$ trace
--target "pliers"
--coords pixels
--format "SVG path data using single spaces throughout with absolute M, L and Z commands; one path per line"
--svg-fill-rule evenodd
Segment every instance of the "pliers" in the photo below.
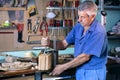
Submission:
M 43 31 L 42 27 L 45 27 L 46 37 L 48 33 L 48 24 L 46 20 L 46 17 L 43 17 L 43 21 L 41 22 L 39 30 L 41 33 L 41 35 L 43 35 Z

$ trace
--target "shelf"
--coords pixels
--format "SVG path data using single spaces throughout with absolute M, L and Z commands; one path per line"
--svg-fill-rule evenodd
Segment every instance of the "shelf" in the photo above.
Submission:
M 0 30 L 7 30 L 12 29 L 16 29 L 16 27 L 11 26 L 9 27 L 0 27 Z
M 46 9 L 76 9 L 77 11 L 77 7 L 46 7 Z M 120 8 L 120 6 L 104 6 L 105 9 L 114 9 L 119 10 Z M 97 7 L 100 9 L 100 6 Z
M 116 10 L 120 10 L 120 6 L 104 6 L 104 9 L 111 9 Z M 100 9 L 100 6 L 97 7 Z
M 73 9 L 73 10 L 78 8 L 72 7 L 46 7 L 46 9 L 67 9 L 65 10 L 69 9 Z
M 20 7 L 12 7 L 8 8 L 0 7 L 0 10 L 4 10 L 2 11 L 7 10 L 7 11 L 10 10 L 26 10 L 26 8 Z
M 48 29 L 72 29 L 72 27 L 48 27 Z
M 113 36 L 108 36 L 108 39 L 120 39 L 120 35 L 115 35 Z

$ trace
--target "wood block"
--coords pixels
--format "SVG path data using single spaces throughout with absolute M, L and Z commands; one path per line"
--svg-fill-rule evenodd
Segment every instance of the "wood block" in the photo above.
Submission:
M 52 53 L 49 53 L 45 54 L 40 54 L 38 60 L 38 69 L 41 70 L 49 70 L 52 66 Z

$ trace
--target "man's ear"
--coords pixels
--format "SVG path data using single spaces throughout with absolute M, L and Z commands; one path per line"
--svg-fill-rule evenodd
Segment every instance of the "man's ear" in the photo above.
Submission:
M 94 14 L 90 16 L 92 17 L 93 18 L 97 15 Z

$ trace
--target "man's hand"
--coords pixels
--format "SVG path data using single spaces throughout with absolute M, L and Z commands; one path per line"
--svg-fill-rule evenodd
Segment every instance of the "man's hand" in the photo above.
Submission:
M 41 45 L 44 46 L 49 46 L 50 42 L 49 38 L 47 37 L 42 37 L 41 41 Z
M 66 71 L 64 63 L 63 65 L 56 65 L 56 67 L 54 69 L 49 75 L 53 75 L 53 76 L 61 74 L 65 69 Z

